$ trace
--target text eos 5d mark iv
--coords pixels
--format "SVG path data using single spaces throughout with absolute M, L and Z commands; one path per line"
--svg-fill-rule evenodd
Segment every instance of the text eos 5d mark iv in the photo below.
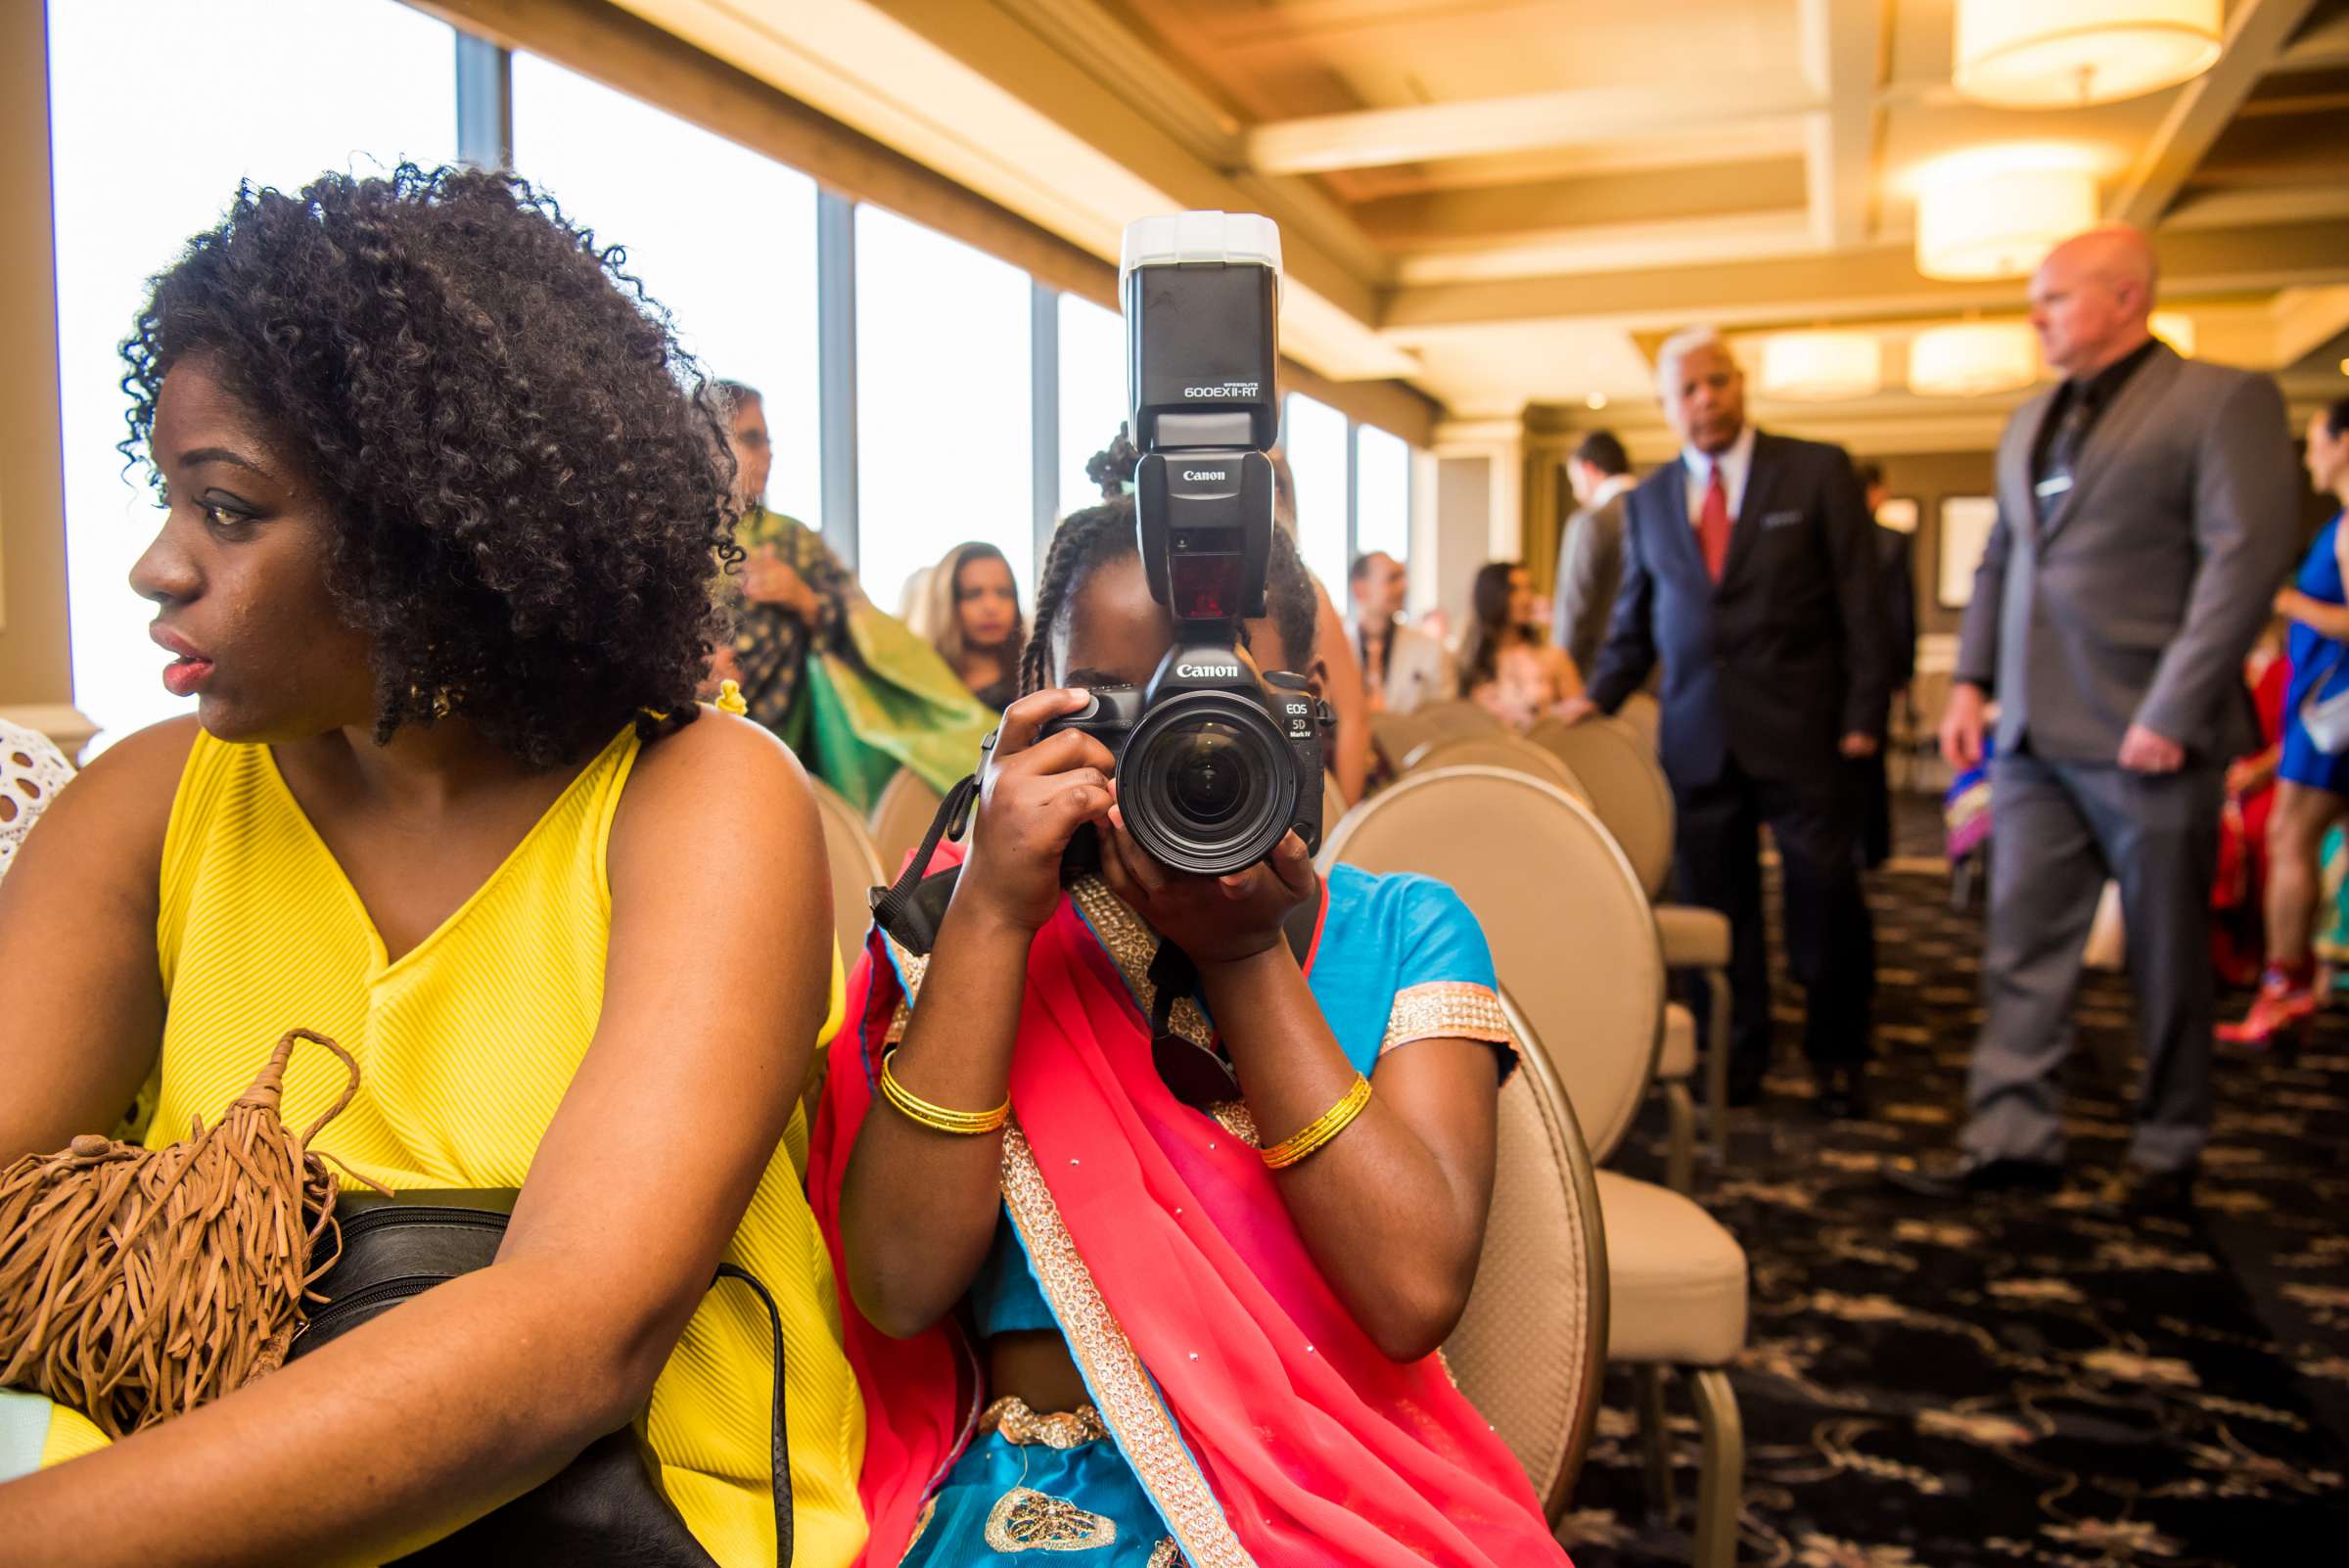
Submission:
M 1118 757 L 1119 799 L 1128 828 L 1143 849 L 1172 869 L 1203 875 L 1226 874 L 1263 860 L 1292 827 L 1313 852 L 1321 837 L 1322 753 L 1329 713 L 1298 672 L 1258 672 L 1239 645 L 1242 621 L 1264 615 L 1273 511 L 1273 474 L 1267 451 L 1277 439 L 1276 359 L 1279 243 L 1275 225 L 1259 215 L 1188 212 L 1137 221 L 1125 231 L 1121 274 L 1133 439 L 1141 454 L 1134 480 L 1140 553 L 1152 594 L 1174 616 L 1175 642 L 1145 688 L 1095 686 L 1088 708 L 1045 727 L 1092 732 Z

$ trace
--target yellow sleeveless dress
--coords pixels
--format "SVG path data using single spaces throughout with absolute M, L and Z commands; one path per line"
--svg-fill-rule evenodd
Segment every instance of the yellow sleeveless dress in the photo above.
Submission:
M 610 915 L 605 854 L 612 821 L 640 743 L 630 727 L 589 763 L 474 896 L 412 950 L 391 962 L 364 905 L 286 787 L 268 749 L 197 737 L 175 799 L 164 845 L 158 941 L 167 1010 L 151 1147 L 186 1136 L 192 1116 L 213 1117 L 243 1090 L 281 1033 L 299 1025 L 329 1035 L 351 1051 L 362 1071 L 358 1098 L 318 1136 L 316 1147 L 393 1188 L 518 1188 L 600 1020 Z M 806 1129 L 797 1110 L 725 1256 L 759 1277 L 775 1296 L 784 1322 L 797 1563 L 828 1568 L 852 1562 L 867 1536 L 856 1485 L 864 1445 L 864 1411 L 841 1346 L 838 1303 L 829 1259 L 803 1193 Z M 668 1490 L 695 1535 L 724 1568 L 768 1568 L 774 1561 L 769 1453 L 771 1341 L 762 1307 L 736 1286 L 706 1298 L 656 1384 L 647 1421 Z M 284 1118 L 299 1128 L 340 1093 L 346 1075 L 328 1052 L 298 1045 L 285 1081 Z M 59 1420 L 48 1437 L 46 1463 L 104 1442 L 85 1422 Z M 825 1039 L 839 1027 L 844 997 L 836 956 Z

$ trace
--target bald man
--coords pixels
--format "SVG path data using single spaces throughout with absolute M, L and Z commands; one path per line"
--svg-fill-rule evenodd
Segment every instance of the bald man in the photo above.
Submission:
M 1983 758 L 1986 704 L 1997 697 L 1990 911 L 1983 963 L 1984 1022 L 1972 1060 L 1961 1156 L 1949 1166 L 1894 1175 L 1899 1184 L 1938 1195 L 2059 1185 L 2064 1149 L 2058 1071 L 2071 1039 L 2069 1015 L 2085 941 L 2104 880 L 2120 882 L 2144 1069 L 2128 1163 L 2101 1195 L 2116 1210 L 2184 1207 L 2207 1133 L 2214 994 L 2207 924 L 2225 763 L 2259 745 L 2240 666 L 2294 553 L 2298 498 L 2284 403 L 2270 378 L 2182 358 L 2149 335 L 2156 281 L 2153 253 L 2142 234 L 2117 226 L 2079 236 L 2050 253 L 2031 283 L 2031 321 L 2062 384 L 2023 404 L 2005 430 L 1997 460 L 1999 514 L 1975 579 L 1940 744 L 1954 768 Z

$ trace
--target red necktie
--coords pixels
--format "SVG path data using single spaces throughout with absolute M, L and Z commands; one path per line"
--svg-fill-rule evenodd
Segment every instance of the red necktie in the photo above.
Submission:
M 1721 579 L 1730 538 L 1730 522 L 1727 497 L 1720 467 L 1717 461 L 1711 467 L 1709 482 L 1703 499 L 1698 523 L 1699 542 L 1709 575 L 1717 583 Z

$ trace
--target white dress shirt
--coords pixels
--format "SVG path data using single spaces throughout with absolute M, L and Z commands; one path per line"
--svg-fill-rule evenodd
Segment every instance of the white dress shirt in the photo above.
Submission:
M 1688 525 L 1700 529 L 1703 503 L 1716 461 L 1720 468 L 1730 520 L 1733 524 L 1740 512 L 1755 443 L 1756 429 L 1749 423 L 1742 428 L 1732 445 L 1716 459 L 1692 446 L 1684 447 L 1682 455 Z
M 1594 510 L 1607 504 L 1615 498 L 1636 487 L 1636 477 L 1629 473 L 1607 477 L 1594 487 L 1584 509 Z

